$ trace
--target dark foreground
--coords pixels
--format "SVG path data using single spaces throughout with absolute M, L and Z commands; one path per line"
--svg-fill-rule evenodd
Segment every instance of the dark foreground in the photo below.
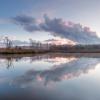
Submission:
M 34 48 L 0 48 L 0 54 L 38 54 L 53 53 L 100 53 L 100 48 L 98 47 L 93 47 L 91 46 L 87 47 L 73 46 L 65 47 L 61 47 L 57 46 L 59 47 L 54 47 L 47 49 L 49 48 L 45 49 L 39 48 L 38 49 Z

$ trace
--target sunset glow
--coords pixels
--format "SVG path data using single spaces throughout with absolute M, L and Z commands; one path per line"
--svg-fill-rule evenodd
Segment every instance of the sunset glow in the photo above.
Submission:
M 55 39 L 50 40 L 52 41 L 48 41 L 49 44 L 62 45 L 68 45 L 66 44 L 71 45 L 75 45 L 76 43 L 72 41 L 67 39 L 55 38 Z

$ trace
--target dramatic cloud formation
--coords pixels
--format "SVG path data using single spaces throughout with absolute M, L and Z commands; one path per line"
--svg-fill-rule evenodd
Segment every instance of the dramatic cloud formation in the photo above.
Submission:
M 100 41 L 100 40 L 97 36 L 95 32 L 89 31 L 91 30 L 87 27 L 83 27 L 83 26 L 79 24 L 75 24 L 71 22 L 62 21 L 64 20 L 62 19 L 55 18 L 53 19 L 50 18 L 46 15 L 45 14 L 43 18 L 45 19 L 43 21 L 39 21 L 39 20 L 29 16 L 18 16 L 12 19 L 13 22 L 18 25 L 22 26 L 25 30 L 29 32 L 42 31 L 49 32 L 54 36 L 60 37 L 63 38 L 69 39 L 78 43 L 99 43 Z
M 30 32 L 37 31 L 41 30 L 40 29 L 38 23 L 35 18 L 29 16 L 25 16 L 21 15 L 23 16 L 18 16 L 14 18 L 13 17 L 13 21 L 15 24 L 23 26 L 24 29 Z

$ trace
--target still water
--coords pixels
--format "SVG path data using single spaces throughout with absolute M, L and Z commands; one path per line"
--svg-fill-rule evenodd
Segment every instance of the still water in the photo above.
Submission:
M 43 55 L 33 55 L 29 56 L 9 55 L 4 55 L 0 56 L 0 100 L 100 100 L 100 54 L 52 54 L 47 54 Z

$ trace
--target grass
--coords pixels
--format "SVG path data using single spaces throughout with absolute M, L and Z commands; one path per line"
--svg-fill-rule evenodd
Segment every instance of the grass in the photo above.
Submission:
M 40 53 L 44 53 L 49 52 L 47 50 L 33 49 L 27 49 L 23 48 L 25 49 L 19 48 L 0 48 L 0 53 L 3 54 L 24 54 L 29 53 L 27 54 L 31 53 L 33 54 Z
M 75 48 L 76 47 L 62 48 L 58 49 L 60 48 L 49 49 L 51 50 L 39 49 L 34 49 L 28 48 L 30 49 L 22 48 L 17 48 L 11 47 L 13 48 L 0 48 L 0 54 L 36 54 L 49 53 L 58 53 L 56 52 L 61 53 L 100 53 L 100 48 L 96 48 L 92 47 L 88 48 L 90 47 L 79 48 L 81 47 Z

